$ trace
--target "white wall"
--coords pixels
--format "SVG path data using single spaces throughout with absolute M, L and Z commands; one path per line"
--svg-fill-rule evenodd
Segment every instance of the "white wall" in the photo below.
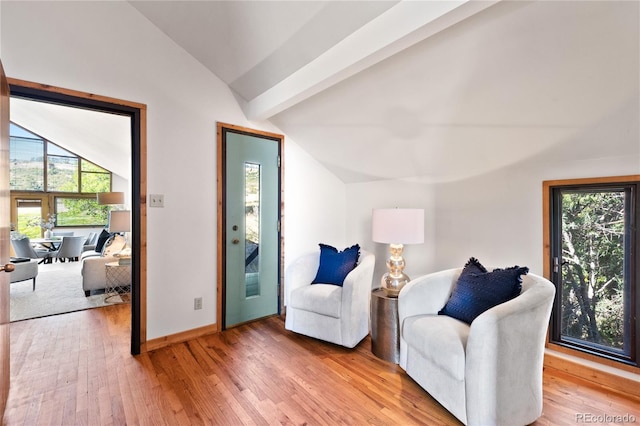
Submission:
M 415 276 L 411 268 L 423 273 L 462 266 L 471 256 L 475 256 L 484 264 L 490 266 L 511 266 L 515 264 L 529 267 L 532 273 L 542 274 L 543 257 L 542 234 L 542 183 L 546 180 L 640 174 L 640 132 L 639 128 L 640 104 L 637 91 L 629 93 L 629 100 L 606 117 L 588 126 L 575 128 L 559 141 L 537 140 L 539 144 L 550 147 L 541 151 L 531 150 L 531 155 L 514 163 L 505 162 L 504 166 L 460 180 L 410 185 L 400 182 L 391 187 L 385 183 L 348 185 L 348 212 L 360 212 L 359 220 L 367 220 L 365 210 L 383 204 L 393 207 L 393 201 L 423 203 L 426 218 L 433 222 L 426 226 L 425 239 L 432 246 L 424 251 L 423 266 L 416 267 L 414 259 L 410 258 L 411 252 L 406 253 L 409 276 Z M 370 229 L 360 229 L 360 238 L 370 237 Z M 385 194 L 389 202 L 378 199 L 375 194 Z M 522 138 L 527 139 L 532 137 L 524 127 Z M 477 134 L 476 143 L 481 144 L 485 141 Z M 558 135 L 546 134 L 551 139 Z M 410 245 L 407 251 L 415 249 Z M 514 150 L 518 141 L 514 140 Z
M 372 242 L 371 223 L 372 210 L 378 208 L 423 208 L 425 212 L 425 244 L 405 245 L 402 253 L 406 263 L 405 273 L 412 279 L 423 274 L 434 271 L 435 247 L 434 236 L 435 232 L 434 201 L 434 191 L 431 185 L 409 180 L 394 180 L 392 181 L 380 181 L 347 185 L 347 246 L 358 242 L 363 248 L 374 253 L 376 257 L 376 265 L 374 273 L 373 288 L 380 287 L 380 279 L 387 270 L 386 261 L 389 257 L 389 247 L 385 244 L 376 243 Z
M 148 208 L 148 298 L 147 337 L 151 339 L 216 323 L 216 122 L 221 121 L 250 127 L 229 88 L 169 39 L 126 2 L 1 2 L 1 42 L 2 60 L 8 76 L 147 104 L 148 193 L 165 194 L 165 208 Z M 339 242 L 344 233 L 345 187 L 296 146 L 294 141 L 285 139 L 285 235 L 287 239 L 286 259 L 296 256 L 298 250 L 310 249 L 322 235 Z M 193 311 L 193 297 L 203 297 L 203 310 Z
M 461 266 L 471 256 L 477 257 L 486 265 L 498 266 L 527 265 L 533 273 L 542 275 L 543 258 L 542 211 L 542 182 L 547 180 L 640 174 L 640 133 L 638 125 L 640 114 L 638 92 L 630 94 L 630 102 L 599 122 L 577 130 L 563 141 L 523 161 L 465 180 L 436 184 L 435 191 L 437 231 L 436 267 L 442 269 Z
M 288 143 L 286 138 L 284 198 L 284 237 L 285 267 L 300 254 L 319 250 L 318 244 L 323 243 L 332 245 L 341 249 L 345 247 L 345 229 L 346 191 L 345 185 L 316 161 L 305 151 L 294 143 Z

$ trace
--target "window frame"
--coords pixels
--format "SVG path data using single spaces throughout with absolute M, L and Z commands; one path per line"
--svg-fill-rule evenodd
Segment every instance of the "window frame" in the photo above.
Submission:
M 75 224 L 63 225 L 59 224 L 58 220 L 59 214 L 57 209 L 58 203 L 57 205 L 58 199 L 72 199 L 76 200 L 89 199 L 97 202 L 95 193 L 92 194 L 90 193 L 77 194 L 73 193 L 56 193 L 52 198 L 51 206 L 53 211 L 56 216 L 56 228 L 91 228 L 104 227 L 108 222 L 108 215 L 105 222 L 92 224 Z
M 96 197 L 96 192 L 83 192 L 83 175 L 88 174 L 101 174 L 108 175 L 109 181 L 109 186 L 108 191 L 112 191 L 113 181 L 113 173 L 109 170 L 105 169 L 97 164 L 59 145 L 16 123 L 11 122 L 11 124 L 33 135 L 34 137 L 17 136 L 18 138 L 23 139 L 37 140 L 42 142 L 43 146 L 42 159 L 43 169 L 43 190 L 10 189 L 11 203 L 11 222 L 17 222 L 17 208 L 14 208 L 15 198 L 37 198 L 41 199 L 42 211 L 42 218 L 47 218 L 49 214 L 56 214 L 56 200 L 58 197 L 62 198 L 83 199 Z M 49 191 L 49 157 L 69 158 L 76 159 L 77 163 L 76 170 L 78 186 L 76 191 Z M 84 225 L 59 225 L 56 220 L 55 228 L 93 228 L 105 225 L 104 224 Z M 85 162 L 105 171 L 93 170 L 88 169 L 87 172 L 82 168 Z M 50 153 L 49 144 L 70 155 L 64 155 L 57 153 Z
M 573 190 L 620 189 L 624 187 L 632 187 L 632 199 L 628 203 L 630 222 L 624 231 L 630 234 L 625 239 L 625 244 L 631 253 L 625 254 L 625 276 L 629 281 L 629 299 L 624 301 L 630 305 L 629 315 L 623 319 L 630 324 L 629 337 L 625 331 L 625 339 L 630 338 L 629 355 L 618 355 L 613 351 L 602 350 L 596 345 L 581 344 L 560 339 L 561 329 L 561 322 L 556 312 L 561 307 L 560 292 L 557 290 L 548 334 L 547 347 L 555 350 L 599 363 L 613 366 L 638 373 L 640 350 L 640 231 L 636 228 L 640 220 L 640 175 L 543 181 L 543 260 L 544 276 L 556 284 L 560 270 L 554 272 L 554 248 L 562 243 L 558 231 L 560 226 L 555 219 L 557 212 L 553 211 L 555 205 L 553 197 L 560 189 Z M 552 241 L 553 236 L 557 236 L 556 241 Z
M 75 169 L 73 174 L 77 180 L 78 184 L 77 191 L 70 191 L 67 193 L 73 194 L 80 193 L 81 189 L 81 173 L 80 168 L 81 158 L 77 156 L 66 156 L 50 154 L 48 152 L 48 145 L 53 143 L 45 140 L 45 150 L 46 154 L 45 167 L 45 179 L 46 185 L 44 192 L 68 192 L 66 191 L 61 191 L 58 189 L 50 189 L 49 187 L 51 182 L 54 182 L 50 178 L 50 174 L 52 165 L 57 163 L 51 160 L 56 159 L 64 159 L 75 160 Z
M 20 190 L 15 190 L 11 189 L 11 171 L 13 168 L 11 153 L 11 142 L 16 141 L 15 136 L 10 136 L 10 142 L 9 159 L 10 159 L 9 174 L 10 178 L 9 179 L 10 191 L 15 191 L 44 192 L 47 183 L 46 180 L 47 173 L 46 168 L 46 146 L 47 144 L 45 140 L 41 138 L 30 138 L 22 136 L 18 137 L 23 142 L 27 140 L 36 142 L 40 142 L 42 145 L 42 166 L 41 170 L 42 174 L 42 190 L 28 190 L 24 189 Z M 23 129 L 21 126 L 17 126 Z
M 112 191 L 113 174 L 112 172 L 99 166 L 93 162 L 88 160 L 83 157 L 78 156 L 79 161 L 78 164 L 78 174 L 79 172 L 78 181 L 78 190 L 80 194 L 89 194 L 94 193 L 89 191 L 85 192 L 83 190 L 84 183 L 83 182 L 84 180 L 83 175 L 107 175 L 109 178 L 109 191 Z M 105 171 L 88 170 L 84 170 L 84 163 L 88 163 L 93 165 Z
M 95 196 L 95 193 L 87 192 L 83 192 L 83 174 L 108 174 L 109 178 L 109 191 L 112 191 L 113 179 L 113 173 L 109 170 L 103 168 L 95 163 L 59 145 L 16 123 L 11 122 L 11 124 L 37 137 L 35 138 L 30 138 L 19 136 L 19 138 L 24 139 L 40 140 L 43 144 L 43 191 L 33 190 L 33 191 L 22 189 L 10 189 L 11 193 L 16 192 L 42 193 L 47 194 L 61 193 L 68 194 L 82 194 Z M 66 158 L 70 158 L 78 160 L 75 172 L 77 174 L 78 186 L 76 191 L 49 191 L 49 157 Z M 89 163 L 101 169 L 105 170 L 105 172 L 95 171 L 83 171 L 83 162 Z M 49 153 L 49 144 L 50 144 L 65 152 L 71 155 L 63 155 L 55 153 Z
M 96 193 L 78 193 L 52 192 L 48 193 L 37 191 L 11 191 L 10 197 L 11 201 L 11 223 L 17 223 L 17 211 L 16 200 L 21 198 L 28 199 L 41 199 L 41 210 L 42 218 L 47 218 L 50 214 L 52 215 L 56 213 L 56 198 L 61 197 L 59 198 L 96 199 Z M 106 224 L 86 225 L 59 225 L 56 223 L 55 228 L 91 228 L 102 227 Z

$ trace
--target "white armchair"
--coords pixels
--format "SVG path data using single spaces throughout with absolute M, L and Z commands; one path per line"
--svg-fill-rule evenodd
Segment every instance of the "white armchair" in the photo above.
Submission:
M 462 268 L 425 275 L 412 281 L 399 293 L 400 365 L 414 380 L 451 413 L 466 425 L 525 425 L 534 422 L 542 413 L 542 379 L 545 339 L 555 292 L 554 284 L 543 278 L 530 273 L 522 277 L 522 290 L 519 296 L 483 312 L 470 325 L 448 316 L 437 314 L 447 302 Z
M 311 253 L 298 258 L 287 268 L 285 276 L 285 297 L 286 313 L 285 328 L 298 333 L 351 348 L 355 347 L 369 332 L 369 322 L 370 302 L 375 256 L 371 253 L 361 250 L 358 265 L 346 276 L 342 287 L 328 284 L 317 284 L 311 285 L 319 266 L 320 253 Z

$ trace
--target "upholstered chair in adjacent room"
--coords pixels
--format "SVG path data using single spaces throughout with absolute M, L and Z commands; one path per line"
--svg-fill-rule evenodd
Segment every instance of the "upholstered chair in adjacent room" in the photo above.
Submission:
M 39 263 L 46 261 L 51 259 L 52 253 L 56 253 L 46 249 L 35 249 L 32 247 L 30 239 L 26 237 L 19 239 L 12 239 L 11 242 L 15 253 L 17 257 L 22 257 L 36 259 L 41 259 Z
M 355 347 L 369 332 L 369 324 L 370 302 L 375 255 L 361 250 L 357 266 L 349 272 L 341 286 L 321 283 L 311 284 L 319 269 L 320 253 L 313 253 L 301 256 L 286 269 L 285 280 L 286 329 L 315 338 L 351 348 Z
M 437 315 L 448 302 L 462 272 L 462 268 L 429 274 L 412 280 L 399 294 L 400 366 L 437 401 L 466 425 L 528 425 L 542 415 L 543 396 L 542 379 L 545 342 L 555 291 L 554 285 L 544 278 L 533 274 L 523 275 L 520 294 L 485 311 L 468 323 L 447 315 Z
M 85 240 L 85 236 L 63 236 L 61 244 L 55 255 L 58 260 L 64 261 L 66 258 L 70 261 L 77 261 L 81 255 L 83 251 L 83 245 Z

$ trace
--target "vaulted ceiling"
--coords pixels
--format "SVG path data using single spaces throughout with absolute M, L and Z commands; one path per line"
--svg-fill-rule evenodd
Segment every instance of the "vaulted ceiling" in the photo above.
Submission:
M 614 114 L 638 113 L 640 61 L 639 2 L 618 1 L 315 1 L 128 1 L 141 14 L 228 85 L 251 121 L 269 120 L 346 183 L 409 178 L 436 182 L 465 178 L 536 157 L 547 150 L 556 150 L 558 158 L 577 155 L 574 150 L 558 149 Z M 597 158 L 616 148 L 615 141 L 586 146 L 581 155 Z
M 142 14 L 232 88 L 250 120 L 269 119 L 345 182 L 359 182 L 383 179 L 417 178 L 435 181 L 465 178 L 526 159 L 562 144 L 611 115 L 637 102 L 639 66 L 638 2 L 555 2 L 433 1 L 253 1 L 233 2 L 129 1 Z M 589 147 L 596 158 L 608 146 Z

